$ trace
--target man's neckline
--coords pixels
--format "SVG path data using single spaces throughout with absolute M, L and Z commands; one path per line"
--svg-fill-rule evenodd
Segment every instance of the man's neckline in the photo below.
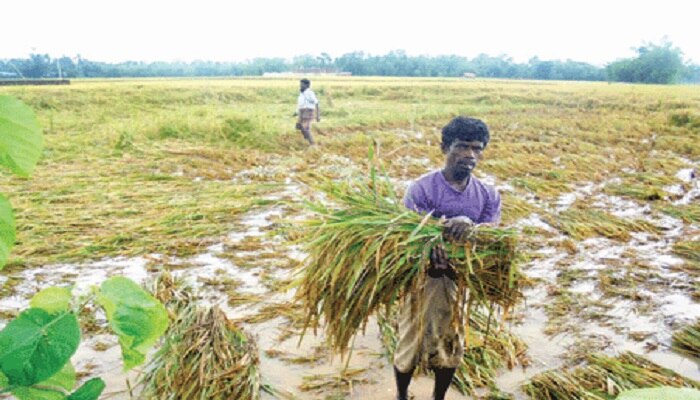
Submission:
M 473 174 L 470 175 L 468 180 L 463 190 L 460 190 L 453 186 L 447 179 L 444 174 L 444 170 L 442 169 L 438 171 L 438 172 L 443 182 L 451 189 L 455 192 L 458 193 L 464 193 L 468 187 L 472 184 L 473 176 Z

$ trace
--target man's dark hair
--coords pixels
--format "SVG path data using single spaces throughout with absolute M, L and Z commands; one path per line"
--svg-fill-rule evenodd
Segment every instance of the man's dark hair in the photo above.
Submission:
M 310 83 L 311 83 L 309 79 L 303 78 L 305 79 L 301 79 L 300 82 L 305 84 L 306 85 L 310 85 Z
M 458 116 L 451 120 L 442 130 L 442 148 L 449 148 L 452 143 L 457 139 L 465 141 L 479 141 L 483 143 L 485 148 L 489 142 L 490 136 L 487 125 L 482 121 L 478 119 L 464 116 Z

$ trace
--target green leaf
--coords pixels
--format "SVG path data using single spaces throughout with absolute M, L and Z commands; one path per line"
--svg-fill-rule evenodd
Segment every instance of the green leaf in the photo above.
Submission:
M 168 324 L 168 316 L 164 306 L 134 282 L 124 277 L 113 277 L 104 282 L 98 295 L 98 303 L 104 308 L 112 329 L 118 335 L 126 370 L 144 362 L 146 353 L 166 331 Z
M 96 400 L 100 395 L 105 388 L 105 384 L 103 380 L 99 378 L 92 378 L 84 384 L 77 390 L 66 399 L 69 400 Z
M 59 391 L 46 388 L 20 387 L 12 390 L 12 394 L 19 400 L 66 400 L 66 395 Z
M 69 311 L 70 308 L 71 292 L 70 288 L 50 287 L 40 291 L 30 300 L 30 307 L 42 309 L 48 313 L 53 314 L 64 311 Z
M 64 389 L 68 391 L 72 390 L 75 385 L 77 381 L 76 374 L 75 370 L 71 362 L 67 362 L 63 368 L 57 373 L 47 380 L 40 383 L 37 385 L 44 387 L 59 387 Z
M 8 386 L 9 386 L 9 381 L 7 377 L 0 371 L 0 389 L 2 389 Z
M 25 177 L 30 175 L 39 159 L 43 148 L 43 139 L 40 126 L 32 109 L 17 99 L 4 95 L 0 95 L 0 165 L 4 165 L 16 174 Z
M 8 200 L 0 193 L 0 270 L 4 267 L 9 257 L 10 252 L 15 243 L 16 236 L 15 221 L 11 206 Z
M 62 313 L 52 315 L 41 309 L 31 308 L 24 311 L 14 320 L 9 323 L 0 333 L 0 369 L 7 377 L 11 385 L 28 386 L 41 382 L 51 377 L 62 369 L 77 349 L 80 339 L 80 329 L 76 316 L 71 313 Z
M 660 387 L 658 388 L 636 389 L 623 392 L 618 396 L 616 400 L 700 400 L 700 391 L 689 388 L 682 388 Z

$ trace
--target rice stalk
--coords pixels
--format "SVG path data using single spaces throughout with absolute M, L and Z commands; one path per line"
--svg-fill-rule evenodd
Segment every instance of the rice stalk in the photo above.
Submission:
M 673 336 L 672 347 L 676 350 L 694 358 L 700 360 L 700 319 L 698 319 L 694 325 L 690 325 L 679 331 L 674 333 Z
M 466 243 L 455 243 L 444 240 L 442 222 L 428 215 L 420 215 L 403 207 L 388 179 L 379 179 L 373 167 L 368 180 L 355 180 L 348 182 L 334 182 L 321 178 L 321 184 L 316 185 L 335 206 L 319 201 L 306 203 L 313 216 L 304 221 L 307 260 L 296 272 L 296 300 L 301 303 L 306 315 L 304 329 L 324 327 L 329 347 L 344 355 L 353 336 L 366 325 L 368 317 L 384 305 L 390 305 L 407 292 L 421 287 L 426 277 L 426 267 L 430 253 L 439 243 L 445 247 L 456 269 L 458 286 L 469 289 L 469 304 L 475 306 L 493 303 L 506 310 L 521 298 L 520 283 L 521 276 L 517 268 L 516 237 L 514 230 L 476 226 Z M 460 300 L 456 302 L 456 307 L 464 303 Z
M 700 388 L 700 383 L 682 376 L 669 369 L 662 367 L 639 355 L 630 352 L 626 352 L 614 357 L 598 353 L 587 356 L 587 365 L 573 370 L 549 370 L 535 376 L 523 386 L 523 390 L 533 399 L 560 400 L 613 400 L 620 392 L 632 389 L 658 387 L 663 386 Z
M 232 399 L 251 400 L 258 399 L 261 388 L 258 353 L 255 342 L 238 327 L 229 321 L 223 312 L 218 307 L 204 308 L 190 305 L 183 308 L 161 347 L 148 365 L 141 381 L 144 385 L 143 397 L 168 400 L 185 399 Z

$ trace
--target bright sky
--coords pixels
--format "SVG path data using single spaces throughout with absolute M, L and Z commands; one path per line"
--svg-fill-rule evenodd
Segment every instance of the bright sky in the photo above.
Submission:
M 194 0 L 184 1 L 168 0 L 6 0 L 0 7 L 0 58 L 26 57 L 30 52 L 47 53 L 54 57 L 79 55 L 90 60 L 113 62 L 130 60 L 153 61 L 193 60 L 240 61 L 257 57 L 291 57 L 295 55 L 329 53 L 333 58 L 352 51 L 362 51 L 376 55 L 403 48 L 409 55 L 457 54 L 471 58 L 483 53 L 494 55 L 507 54 L 521 63 L 536 55 L 543 59 L 571 59 L 601 65 L 619 58 L 634 56 L 631 48 L 647 42 L 659 42 L 664 36 L 682 50 L 686 58 L 700 64 L 700 2 L 689 0 L 568 0 L 523 0 L 459 1 L 433 0 L 420 2 L 380 0 L 352 0 L 348 1 L 318 0 L 302 1 L 280 0 Z

